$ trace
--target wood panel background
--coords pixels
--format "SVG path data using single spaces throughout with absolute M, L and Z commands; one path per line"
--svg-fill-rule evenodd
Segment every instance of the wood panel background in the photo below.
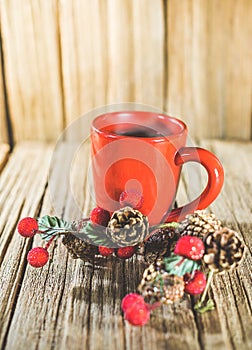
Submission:
M 6 120 L 7 122 L 6 116 L 5 97 L 4 89 L 3 74 L 2 55 L 2 51 L 1 42 L 0 45 L 0 63 L 1 61 L 0 68 L 0 142 L 8 142 L 8 132 L 7 125 Z
M 0 28 L 3 60 L 0 69 L 0 141 L 8 141 L 8 134 L 6 124 L 6 98 L 9 106 L 8 116 L 15 142 L 26 139 L 35 140 L 55 140 L 66 126 L 78 117 L 97 107 L 109 104 L 125 102 L 133 102 L 154 106 L 183 119 L 189 124 L 191 135 L 197 138 L 208 137 L 222 138 L 251 139 L 252 85 L 252 0 L 91 0 L 0 0 Z M 6 94 L 2 91 L 5 82 Z

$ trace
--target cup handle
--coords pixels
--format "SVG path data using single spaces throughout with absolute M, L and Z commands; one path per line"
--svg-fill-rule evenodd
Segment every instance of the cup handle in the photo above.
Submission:
M 175 164 L 180 166 L 187 162 L 192 161 L 197 162 L 203 165 L 207 171 L 208 175 L 208 181 L 206 186 L 203 192 L 194 200 L 188 204 L 184 206 L 174 209 L 169 213 L 165 220 L 167 222 L 182 220 L 184 219 L 186 215 L 192 213 L 196 210 L 201 210 L 207 208 L 215 199 L 219 194 L 223 185 L 224 179 L 224 171 L 222 166 L 218 158 L 210 152 L 204 149 L 196 147 L 184 147 L 179 150 L 175 157 Z

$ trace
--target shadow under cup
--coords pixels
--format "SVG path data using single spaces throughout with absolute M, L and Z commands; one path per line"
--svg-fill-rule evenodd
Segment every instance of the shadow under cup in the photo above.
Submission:
M 187 132 L 187 127 L 181 120 L 165 115 L 151 112 L 131 111 L 129 112 L 118 112 L 110 113 L 99 116 L 93 121 L 91 129 L 92 153 L 92 166 L 94 186 L 97 205 L 111 212 L 115 211 L 120 207 L 119 200 L 120 194 L 124 191 L 134 190 L 141 193 L 144 199 L 141 212 L 147 216 L 151 225 L 159 223 L 165 219 L 171 210 L 176 194 L 181 170 L 181 166 L 175 163 L 176 156 L 181 148 L 185 147 Z

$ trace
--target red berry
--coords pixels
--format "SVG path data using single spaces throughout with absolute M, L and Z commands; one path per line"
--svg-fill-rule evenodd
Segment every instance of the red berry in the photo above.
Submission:
M 178 241 L 175 247 L 174 252 L 174 253 L 195 261 L 200 259 L 203 257 L 204 251 L 204 245 L 203 241 L 199 238 L 194 236 L 182 236 Z
M 47 250 L 45 248 L 41 247 L 36 247 L 34 248 L 28 252 L 27 259 L 29 264 L 34 267 L 37 268 L 44 266 L 47 262 L 49 258 L 49 254 Z
M 93 224 L 97 224 L 106 227 L 110 219 L 110 213 L 107 211 L 99 207 L 97 207 L 92 210 L 90 215 L 90 219 Z
M 127 191 L 123 191 L 120 196 L 119 200 L 121 207 L 129 206 L 133 208 L 138 210 L 141 209 L 141 208 L 143 204 L 143 197 L 140 192 L 139 192 L 135 190 L 129 190 Z
M 27 217 L 19 221 L 18 226 L 17 228 L 20 235 L 24 237 L 33 237 L 36 233 L 38 230 L 38 224 L 35 218 Z
M 121 306 L 124 313 L 129 307 L 136 303 L 140 303 L 145 304 L 144 298 L 139 294 L 135 293 L 129 293 L 122 299 Z
M 150 317 L 150 311 L 147 306 L 147 305 L 141 302 L 136 302 L 126 309 L 124 316 L 125 320 L 126 320 L 131 324 L 135 326 L 142 326 L 146 324 L 149 321 Z
M 185 292 L 186 292 L 192 295 L 196 295 L 202 293 L 204 290 L 206 286 L 207 280 L 205 274 L 199 270 L 196 270 L 193 275 L 187 274 L 184 276 L 185 288 Z
M 99 249 L 99 253 L 103 256 L 109 256 L 113 254 L 114 250 L 114 248 L 111 248 L 103 246 L 99 246 L 98 249 Z
M 123 259 L 127 259 L 133 256 L 136 250 L 136 247 L 134 246 L 125 246 L 127 247 L 122 247 L 117 249 L 116 254 L 119 258 Z

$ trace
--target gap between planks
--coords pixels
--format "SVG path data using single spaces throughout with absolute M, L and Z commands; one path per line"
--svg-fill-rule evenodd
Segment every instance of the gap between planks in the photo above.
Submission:
M 5 165 L 8 159 L 9 151 L 10 151 L 10 147 L 9 145 L 4 143 L 0 143 L 0 173 L 1 171 Z

